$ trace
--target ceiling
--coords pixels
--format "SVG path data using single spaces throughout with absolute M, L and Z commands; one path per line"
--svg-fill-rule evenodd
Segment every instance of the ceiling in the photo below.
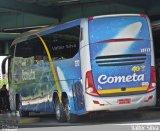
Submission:
M 83 1 L 77 0 L 17 0 L 15 1 L 28 3 L 35 4 L 46 7 L 47 5 L 47 7 L 50 6 L 60 6 L 72 4 L 76 4 L 81 2 Z
M 142 10 L 146 13 L 151 16 L 154 15 L 159 15 L 160 13 L 160 12 L 158 9 L 160 6 L 160 1 L 158 0 L 139 0 L 135 1 L 131 0 L 0 0 L 0 9 L 1 7 L 0 13 L 4 13 L 8 12 L 12 13 L 12 11 L 17 11 L 29 13 L 39 15 L 51 17 L 58 19 L 62 19 L 63 17 L 63 13 L 66 7 L 67 8 L 82 8 L 89 7 L 91 8 L 95 6 L 95 5 L 99 6 L 100 5 L 106 5 L 110 6 L 115 5 L 123 6 L 123 8 L 128 8 L 128 10 L 125 11 L 129 13 L 129 8 L 135 9 Z M 117 7 L 116 10 L 118 9 Z
M 147 14 L 152 22 L 154 23 L 155 27 L 155 28 L 159 27 L 160 19 L 160 0 L 0 0 L 0 54 L 2 54 L 2 48 L 4 50 L 3 54 L 7 54 L 8 51 L 6 50 L 9 46 L 15 37 L 21 33 L 32 29 L 43 27 L 49 25 L 54 25 L 62 23 L 76 19 L 86 17 L 98 15 L 117 14 L 130 13 Z M 159 19 L 159 22 L 155 22 L 158 21 Z
M 115 14 L 124 13 L 142 13 L 147 14 L 152 21 L 159 20 L 160 16 L 160 0 L 105 0 L 0 0 L 0 32 L 11 33 L 17 33 L 25 31 L 34 28 L 40 27 L 46 25 L 62 23 L 68 21 L 79 18 L 86 17 L 94 15 Z M 1 36 L 0 34 L 0 38 L 1 40 Z

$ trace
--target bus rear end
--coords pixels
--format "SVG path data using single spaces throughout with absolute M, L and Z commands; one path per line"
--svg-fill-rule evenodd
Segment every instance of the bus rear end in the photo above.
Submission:
M 86 71 L 85 84 L 85 94 L 86 110 L 89 111 L 110 110 L 108 111 L 122 110 L 137 109 L 143 107 L 155 106 L 156 100 L 156 82 L 155 71 L 154 58 L 152 38 L 150 28 L 149 22 L 146 16 L 142 15 L 116 15 L 112 16 L 90 17 L 88 21 L 89 43 L 90 60 L 90 64 L 91 70 Z

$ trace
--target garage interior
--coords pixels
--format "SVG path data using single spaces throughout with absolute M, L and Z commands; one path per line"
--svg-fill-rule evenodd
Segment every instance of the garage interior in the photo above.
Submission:
M 76 19 L 85 17 L 99 15 L 129 13 L 138 13 L 147 14 L 152 22 L 158 21 L 160 17 L 160 1 L 156 0 L 141 0 L 139 1 L 121 0 L 69 0 L 0 0 L 0 55 L 8 55 L 9 53 L 9 47 L 14 38 L 21 33 L 32 29 L 44 27 L 48 25 L 54 25 L 62 23 Z
M 9 49 L 12 42 L 19 34 L 33 29 L 41 28 L 45 27 L 49 25 L 55 25 L 59 24 L 80 18 L 99 15 L 116 14 L 131 14 L 129 13 L 138 14 L 146 14 L 150 19 L 152 26 L 153 39 L 154 43 L 155 54 L 157 74 L 157 83 L 159 86 L 160 80 L 160 51 L 159 53 L 160 45 L 160 0 L 136 0 L 138 1 L 130 0 L 0 0 L 0 56 L 5 56 L 10 54 Z M 160 90 L 158 87 L 157 94 L 160 94 Z M 156 95 L 159 96 L 160 98 L 160 95 Z

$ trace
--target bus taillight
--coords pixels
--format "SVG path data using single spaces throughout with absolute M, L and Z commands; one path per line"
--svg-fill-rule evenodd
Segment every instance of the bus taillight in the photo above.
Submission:
M 146 17 L 146 15 L 144 14 L 138 14 L 142 17 Z
M 156 71 L 154 66 L 151 66 L 151 74 L 149 88 L 148 86 L 147 92 L 151 92 L 151 91 L 155 90 L 156 86 Z
M 90 21 L 94 19 L 93 16 L 89 16 L 88 19 Z
M 94 96 L 99 96 L 99 95 L 95 87 L 92 74 L 92 71 L 87 71 L 86 75 L 85 84 L 85 90 L 87 94 Z

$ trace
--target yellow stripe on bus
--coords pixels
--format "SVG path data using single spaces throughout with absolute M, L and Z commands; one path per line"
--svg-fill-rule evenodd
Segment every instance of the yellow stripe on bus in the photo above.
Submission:
M 126 90 L 124 91 L 121 90 L 121 88 L 117 89 L 101 90 L 97 90 L 99 94 L 110 94 L 117 93 L 130 92 L 144 91 L 146 91 L 148 87 L 146 86 L 143 87 L 138 87 L 130 88 L 126 88 Z
M 43 38 L 38 34 L 36 34 L 38 38 L 39 38 L 43 45 L 47 54 L 50 65 L 54 79 L 55 83 L 56 83 L 56 87 L 58 92 L 58 96 L 60 101 L 60 103 L 62 103 L 61 96 L 61 90 L 60 85 L 58 81 L 58 79 L 54 66 L 50 53 L 48 48 Z

